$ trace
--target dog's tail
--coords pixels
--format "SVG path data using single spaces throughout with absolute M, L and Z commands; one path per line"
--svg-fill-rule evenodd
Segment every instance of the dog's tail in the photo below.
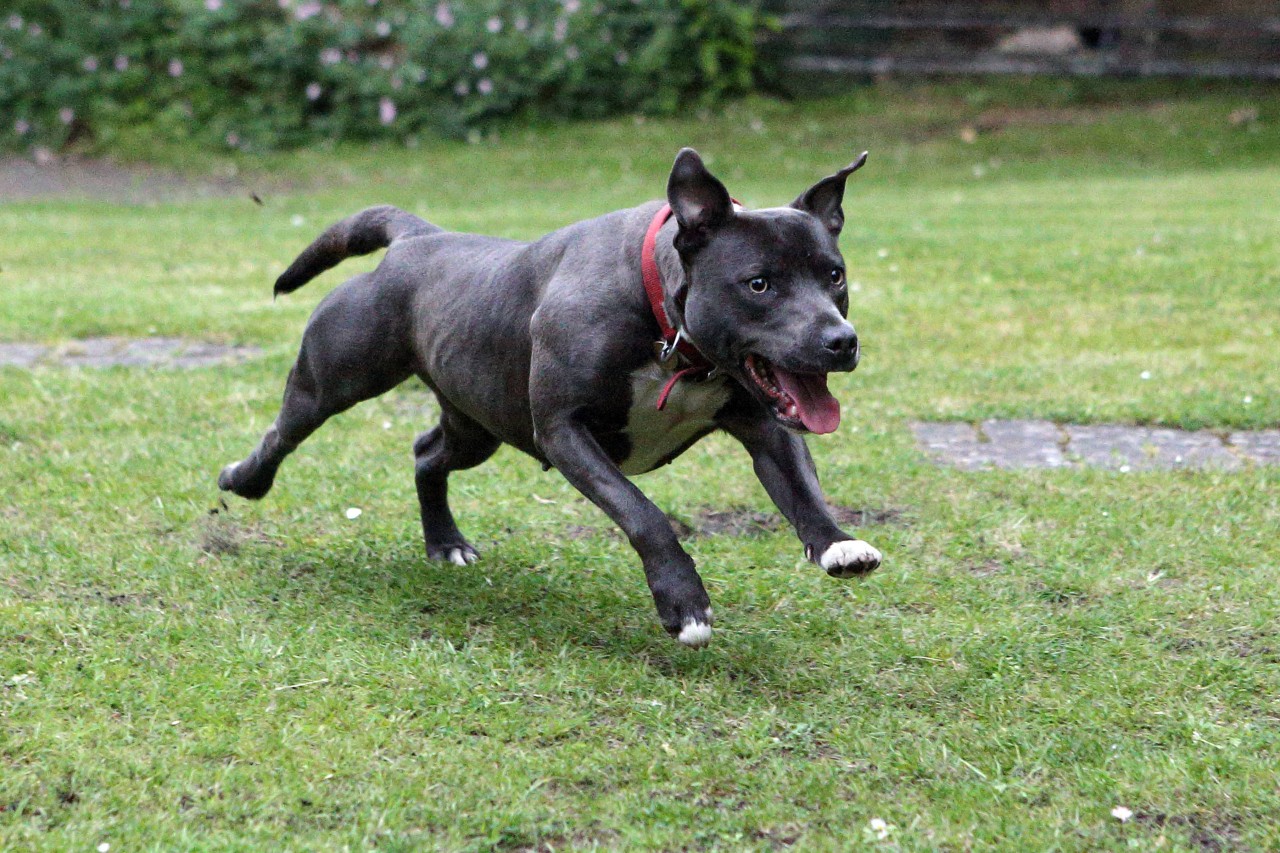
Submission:
M 274 294 L 289 293 L 301 287 L 315 277 L 349 257 L 368 254 L 388 246 L 397 239 L 440 232 L 442 229 L 414 215 L 389 205 L 383 205 L 366 209 L 331 226 L 301 253 L 277 280 L 274 286 Z

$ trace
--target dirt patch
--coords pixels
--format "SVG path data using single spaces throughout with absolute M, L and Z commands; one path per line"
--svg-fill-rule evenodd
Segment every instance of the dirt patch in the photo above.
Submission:
M 602 528 L 574 524 L 565 526 L 562 531 L 565 537 L 571 540 L 583 540 L 592 538 L 604 534 L 606 530 Z
M 690 529 L 690 536 L 760 536 L 782 529 L 785 522 L 780 515 L 764 512 L 738 509 L 726 510 L 707 510 L 703 509 L 694 515 Z
M 1000 560 L 993 558 L 988 558 L 981 561 L 970 559 L 965 561 L 965 567 L 974 575 L 978 577 L 985 577 L 997 574 L 1005 570 L 1005 564 Z
M 1139 825 L 1158 829 L 1177 828 L 1186 831 L 1190 842 L 1193 847 L 1206 853 L 1243 849 L 1241 833 L 1234 821 L 1219 815 L 1168 815 L 1160 813 L 1139 813 L 1134 816 L 1134 822 Z
M 193 369 L 243 361 L 261 354 L 261 349 L 256 346 L 219 344 L 164 337 L 141 338 L 102 337 L 71 341 L 54 346 L 20 342 L 0 343 L 0 367 L 11 366 L 29 369 L 42 366 L 97 369 L 115 367 L 134 367 L 172 369 Z
M 668 513 L 667 518 L 677 536 L 682 539 L 716 536 L 756 537 L 788 529 L 789 525 L 780 514 L 754 510 L 740 509 L 722 510 L 703 508 L 695 511 L 688 519 Z M 861 527 L 899 524 L 903 522 L 903 511 L 896 509 L 859 509 L 831 504 L 830 509 L 837 523 L 843 527 Z M 583 540 L 602 535 L 619 535 L 616 529 L 578 525 L 566 525 L 562 530 L 566 537 L 573 540 Z
M 903 510 L 895 508 L 865 508 L 859 509 L 838 505 L 829 505 L 832 514 L 839 525 L 857 527 L 880 526 L 906 526 L 906 518 Z
M 751 834 L 752 838 L 767 845 L 771 849 L 777 850 L 789 848 L 797 843 L 801 836 L 800 830 L 794 826 L 789 824 L 781 827 L 763 827 L 753 830 Z
M 728 535 L 733 536 L 758 536 L 786 529 L 789 525 L 780 514 L 747 510 L 706 510 L 696 512 L 693 521 L 693 535 L 702 536 Z M 896 509 L 859 509 L 838 505 L 829 505 L 833 518 L 843 527 L 857 528 L 902 523 L 903 511 Z
M 250 199 L 257 194 L 248 180 L 234 174 L 196 178 L 154 166 L 139 164 L 121 164 L 107 159 L 95 158 L 62 157 L 41 150 L 32 158 L 13 156 L 0 157 L 0 202 L 42 199 L 89 199 L 131 204 L 204 197 L 243 195 Z
M 1240 658 L 1254 658 L 1271 663 L 1280 662 L 1280 657 L 1274 644 L 1274 636 L 1250 632 L 1234 638 L 1228 642 L 1227 647 L 1233 656 Z
M 681 538 L 716 536 L 754 537 L 789 529 L 787 521 L 780 514 L 761 511 L 741 509 L 718 510 L 705 508 L 695 512 L 689 522 L 669 515 L 673 528 Z M 895 509 L 857 509 L 835 505 L 829 507 L 837 523 L 845 527 L 861 527 L 900 523 L 903 517 L 902 511 Z
M 238 555 L 244 546 L 251 543 L 274 545 L 280 544 L 255 525 L 244 525 L 234 521 L 215 508 L 206 518 L 199 535 L 197 543 L 198 550 L 207 555 L 215 557 Z

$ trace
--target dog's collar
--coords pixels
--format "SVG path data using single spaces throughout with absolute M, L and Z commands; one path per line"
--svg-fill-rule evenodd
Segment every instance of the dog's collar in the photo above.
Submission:
M 676 353 L 682 356 L 687 366 L 677 370 L 665 384 L 657 399 L 656 408 L 662 410 L 674 386 L 682 379 L 706 379 L 715 369 L 714 365 L 678 330 L 671 325 L 664 306 L 665 295 L 655 253 L 658 232 L 673 214 L 670 204 L 664 204 L 657 212 L 650 223 L 642 244 L 641 264 L 643 283 L 654 316 L 659 326 L 662 338 L 662 351 L 658 359 L 664 362 Z

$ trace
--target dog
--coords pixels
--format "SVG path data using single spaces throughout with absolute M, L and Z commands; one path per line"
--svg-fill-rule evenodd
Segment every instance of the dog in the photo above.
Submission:
M 840 529 L 825 503 L 803 433 L 831 433 L 840 423 L 840 406 L 827 389 L 827 373 L 853 371 L 861 358 L 858 337 L 849 321 L 845 265 L 838 247 L 846 179 L 866 162 L 866 155 L 810 187 L 786 207 L 743 210 L 693 149 L 681 149 L 668 176 L 666 203 L 654 202 L 569 225 L 531 243 L 451 232 L 389 205 L 369 208 L 328 228 L 279 277 L 273 291 L 288 294 L 346 258 L 388 249 L 376 270 L 352 278 L 325 296 L 310 318 L 275 421 L 249 456 L 222 469 L 219 488 L 253 500 L 268 493 L 282 460 L 329 418 L 416 375 L 436 394 L 441 422 L 414 441 L 415 479 L 427 556 L 465 566 L 479 555 L 459 531 L 446 499 L 449 473 L 481 464 L 505 442 L 559 472 L 623 530 L 640 559 L 661 623 L 681 644 L 697 648 L 711 641 L 712 602 L 665 515 L 628 478 L 667 464 L 712 430 L 724 430 L 744 445 L 768 494 L 796 531 L 808 558 L 838 579 L 863 575 L 881 564 L 880 551 Z

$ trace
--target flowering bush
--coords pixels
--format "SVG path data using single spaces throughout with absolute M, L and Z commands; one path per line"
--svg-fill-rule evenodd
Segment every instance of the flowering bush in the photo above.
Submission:
M 760 63 L 755 40 L 768 21 L 751 0 L 244 0 L 12 0 L 0 19 L 0 114 L 10 126 L 0 126 L 0 147 L 55 146 L 85 141 L 119 146 L 144 135 L 258 149 L 294 145 L 317 139 L 411 138 L 423 129 L 458 136 L 512 114 L 581 117 L 631 111 L 667 113 L 686 105 L 706 104 L 749 88 Z

